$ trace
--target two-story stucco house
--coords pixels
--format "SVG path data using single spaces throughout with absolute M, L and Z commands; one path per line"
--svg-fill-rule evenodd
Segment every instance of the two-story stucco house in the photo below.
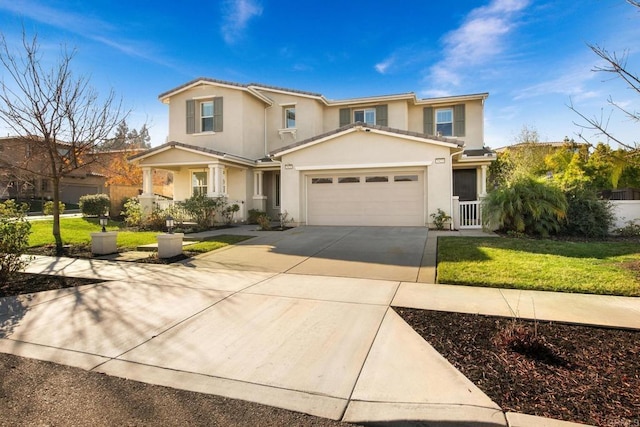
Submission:
M 258 84 L 241 84 L 204 78 L 199 78 L 162 94 L 158 98 L 169 107 L 169 142 L 133 157 L 143 169 L 143 204 L 149 205 L 152 199 L 151 180 L 153 169 L 169 169 L 174 173 L 174 200 L 185 200 L 198 192 L 213 197 L 223 196 L 241 206 L 240 219 L 245 219 L 249 208 L 265 211 L 272 217 L 285 210 L 296 224 L 319 225 L 376 225 L 427 226 L 438 209 L 458 218 L 458 202 L 474 202 L 485 192 L 486 168 L 496 156 L 483 145 L 483 111 L 487 93 L 419 100 L 414 93 L 336 100 L 330 100 L 319 94 Z M 470 225 L 468 217 L 461 225 Z

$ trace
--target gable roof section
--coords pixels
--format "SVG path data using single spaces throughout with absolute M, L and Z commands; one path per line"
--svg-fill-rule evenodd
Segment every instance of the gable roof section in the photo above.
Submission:
M 452 148 L 459 148 L 463 145 L 459 140 L 434 136 L 376 125 L 371 125 L 360 122 L 355 122 L 337 129 L 294 143 L 271 152 L 270 155 L 274 157 L 278 157 L 292 152 L 318 144 L 352 132 L 361 131 L 397 137 L 405 139 L 435 144 Z
M 393 94 L 333 100 L 326 99 L 322 94 L 306 91 L 256 83 L 245 84 L 203 77 L 199 77 L 175 88 L 160 94 L 158 97 L 163 103 L 168 103 L 171 96 L 199 85 L 205 84 L 230 88 L 245 91 L 258 98 L 269 105 L 273 105 L 273 101 L 267 96 L 260 91 L 270 92 L 287 93 L 300 96 L 314 98 L 321 102 L 327 106 L 340 106 L 345 105 L 368 104 L 376 102 L 384 102 L 398 100 L 405 100 L 413 102 L 416 105 L 429 105 L 448 104 L 473 100 L 485 100 L 490 95 L 487 93 L 482 93 L 454 96 L 417 99 L 415 92 L 409 92 L 397 94 Z
M 230 154 L 202 147 L 187 144 L 175 141 L 172 141 L 150 149 L 142 153 L 137 154 L 128 158 L 130 162 L 147 158 L 171 149 L 175 149 L 203 154 L 211 156 L 213 158 L 226 160 L 247 165 L 254 165 L 255 163 L 253 160 Z

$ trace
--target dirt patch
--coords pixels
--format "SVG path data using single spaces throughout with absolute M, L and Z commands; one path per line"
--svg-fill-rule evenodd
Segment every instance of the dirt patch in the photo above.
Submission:
M 621 330 L 542 322 L 534 322 L 477 315 L 396 308 L 397 312 L 428 342 L 504 410 L 588 424 L 608 426 L 635 426 L 640 424 L 640 331 Z

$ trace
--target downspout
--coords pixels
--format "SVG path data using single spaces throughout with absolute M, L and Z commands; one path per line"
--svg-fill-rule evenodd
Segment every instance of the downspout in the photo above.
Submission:
M 264 110 L 264 157 L 268 157 L 268 142 L 267 123 L 267 109 L 271 108 L 274 105 L 267 105 Z
M 455 215 L 453 211 L 453 156 L 460 154 L 464 152 L 464 150 L 463 150 L 452 153 L 450 156 L 450 211 L 452 218 L 450 219 L 452 219 L 450 223 L 450 230 L 453 230 L 454 225 L 454 221 Z

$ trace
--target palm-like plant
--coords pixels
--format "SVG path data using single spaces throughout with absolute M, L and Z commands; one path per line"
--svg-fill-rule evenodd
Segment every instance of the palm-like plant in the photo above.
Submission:
M 546 182 L 527 177 L 519 179 L 504 187 L 495 190 L 489 193 L 483 202 L 483 222 L 487 228 L 542 236 L 546 237 L 559 231 L 566 216 L 567 208 L 567 201 L 562 191 L 558 188 Z

